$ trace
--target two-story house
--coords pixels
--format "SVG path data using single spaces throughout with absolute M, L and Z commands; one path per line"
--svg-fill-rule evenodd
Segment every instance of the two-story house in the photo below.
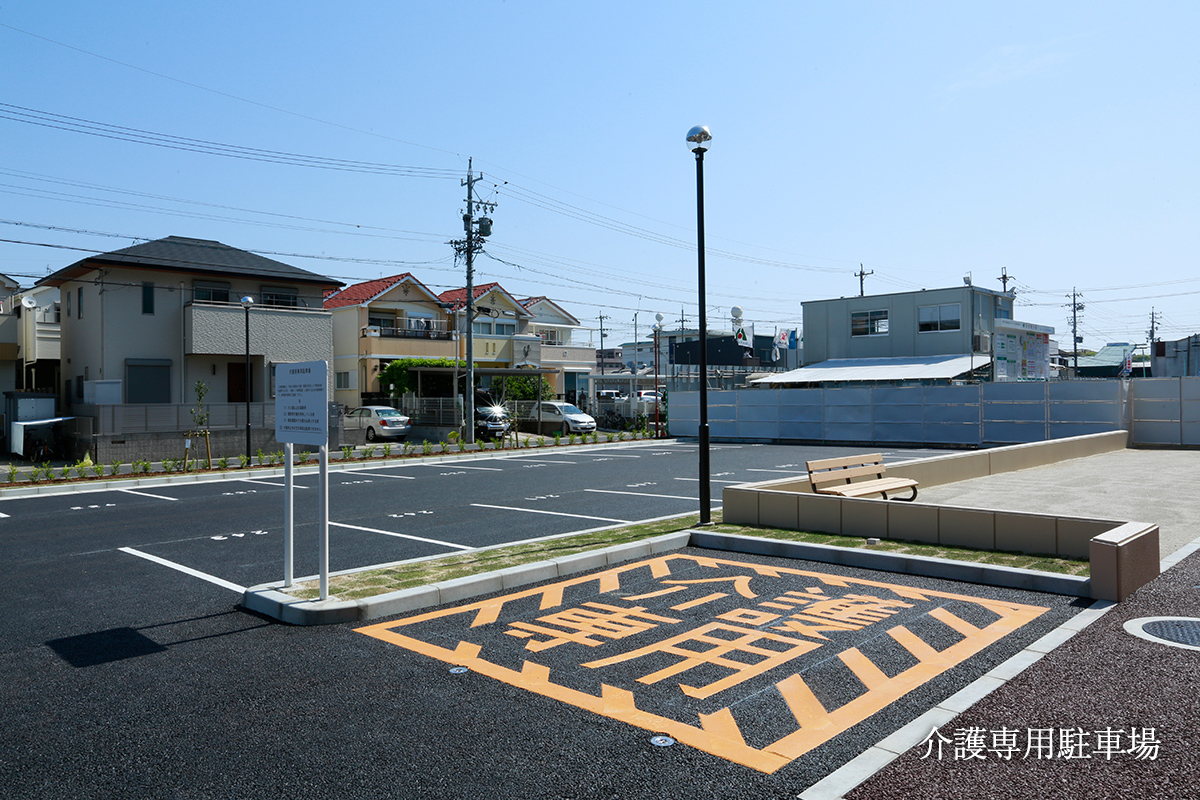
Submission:
M 546 375 L 557 396 L 573 403 L 577 401 L 580 395 L 586 394 L 586 377 L 596 362 L 596 351 L 593 346 L 576 340 L 579 334 L 586 330 L 576 317 L 548 298 L 541 296 L 521 300 L 521 305 L 533 315 L 528 329 L 541 340 L 541 367 L 554 369 L 555 373 Z
M 214 241 L 173 236 L 84 258 L 40 280 L 37 285 L 57 288 L 60 292 L 62 405 L 77 415 L 101 405 L 142 407 L 175 405 L 182 409 L 195 402 L 194 387 L 199 380 L 208 387 L 208 404 L 271 404 L 275 363 L 332 359 L 332 315 L 322 307 L 323 295 L 343 285 L 339 281 Z M 273 432 L 260 408 L 260 439 L 269 446 Z M 178 414 L 158 429 L 186 430 Z M 138 419 L 154 420 L 167 414 L 145 412 Z M 113 417 L 96 428 L 95 435 L 104 434 Z M 131 431 L 107 431 L 115 437 Z M 131 426 L 134 414 L 123 417 Z M 137 424 L 152 429 L 149 421 Z
M 12 314 L 19 318 L 17 346 L 20 372 L 18 387 L 25 391 L 57 393 L 60 382 L 60 321 L 61 313 L 59 289 L 49 286 L 38 286 L 19 292 L 12 299 Z
M 381 401 L 389 395 L 389 387 L 380 385 L 379 374 L 391 361 L 406 358 L 454 358 L 459 355 L 453 317 L 446 304 L 410 273 L 349 285 L 325 298 L 323 306 L 333 314 L 335 400 L 348 408 L 374 401 Z
M 542 339 L 529 328 L 535 315 L 523 306 L 521 302 L 496 282 L 474 286 L 474 318 L 471 322 L 473 359 L 479 369 L 476 374 L 483 389 L 489 385 L 491 376 L 501 375 L 505 369 L 541 367 L 542 357 Z M 468 322 L 466 318 L 466 288 L 445 291 L 438 297 L 455 317 L 457 330 L 465 333 Z M 459 347 L 460 358 L 465 358 L 465 340 Z

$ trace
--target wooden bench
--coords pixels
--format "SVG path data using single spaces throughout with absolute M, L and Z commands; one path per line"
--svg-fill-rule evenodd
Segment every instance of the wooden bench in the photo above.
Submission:
M 860 497 L 878 493 L 887 501 L 889 493 L 911 488 L 912 495 L 907 498 L 895 498 L 907 501 L 916 500 L 918 481 L 906 478 L 886 478 L 881 452 L 863 455 L 806 461 L 811 487 L 815 493 L 832 494 L 847 497 Z

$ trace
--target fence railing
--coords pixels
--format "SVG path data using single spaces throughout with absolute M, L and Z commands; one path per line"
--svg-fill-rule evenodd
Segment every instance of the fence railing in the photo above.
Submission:
M 117 435 L 129 433 L 155 433 L 193 430 L 198 427 L 192 414 L 195 404 L 140 404 L 98 405 L 76 404 L 72 410 L 74 415 L 93 418 L 93 432 L 102 435 Z M 204 408 L 209 417 L 207 427 L 211 430 L 232 430 L 245 428 L 247 411 L 246 403 L 226 403 L 222 404 L 206 404 Z M 250 403 L 250 427 L 255 428 L 275 428 L 275 403 Z

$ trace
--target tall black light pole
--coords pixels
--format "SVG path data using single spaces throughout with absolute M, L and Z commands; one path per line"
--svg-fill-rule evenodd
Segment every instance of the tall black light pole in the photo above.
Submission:
M 246 454 L 248 459 L 252 453 L 252 441 L 250 413 L 251 409 L 251 390 L 252 384 L 250 358 L 250 310 L 254 302 L 252 296 L 245 296 L 240 300 L 245 312 L 245 371 L 246 393 Z
M 699 373 L 700 381 L 699 412 L 699 492 L 700 508 L 699 525 L 705 525 L 711 523 L 711 503 L 708 417 L 707 406 L 707 333 L 705 283 L 704 200 L 703 175 L 703 157 L 709 146 L 712 136 L 707 126 L 697 126 L 690 129 L 686 139 L 688 148 L 696 155 L 697 201 L 698 281 L 699 328 Z

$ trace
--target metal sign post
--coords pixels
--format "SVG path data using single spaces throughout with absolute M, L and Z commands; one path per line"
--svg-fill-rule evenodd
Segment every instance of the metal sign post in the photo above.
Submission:
M 294 488 L 292 478 L 292 444 L 304 444 L 319 447 L 320 462 L 319 511 L 320 536 L 319 555 L 320 585 L 320 600 L 328 600 L 329 546 L 328 505 L 328 364 L 323 361 L 282 364 L 276 365 L 276 440 L 286 444 L 287 462 L 285 469 L 285 586 L 291 586 L 294 536 L 292 514 Z

